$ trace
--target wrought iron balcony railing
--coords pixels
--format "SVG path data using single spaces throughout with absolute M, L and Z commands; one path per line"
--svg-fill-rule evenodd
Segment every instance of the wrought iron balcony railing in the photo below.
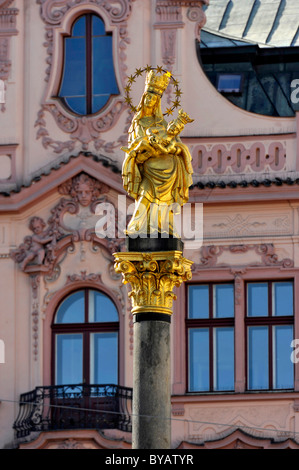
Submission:
M 108 429 L 113 428 L 131 432 L 132 389 L 130 388 L 107 384 L 103 385 L 95 385 L 80 384 L 76 385 L 62 385 L 42 387 L 36 387 L 33 391 L 25 393 L 20 396 L 19 413 L 17 418 L 13 426 L 16 432 L 17 438 L 28 436 L 31 432 L 35 432 L 66 429 Z

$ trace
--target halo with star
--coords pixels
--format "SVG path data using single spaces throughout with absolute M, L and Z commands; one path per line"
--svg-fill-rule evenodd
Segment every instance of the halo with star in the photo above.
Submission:
M 183 92 L 180 90 L 178 81 L 175 79 L 169 71 L 165 70 L 160 66 L 154 67 L 148 65 L 143 68 L 137 68 L 132 75 L 128 76 L 128 80 L 127 84 L 125 88 L 125 101 L 129 106 L 133 113 L 136 113 L 137 107 L 132 104 L 132 99 L 130 95 L 131 89 L 132 84 L 136 81 L 136 78 L 140 76 L 145 72 L 147 73 L 152 70 L 156 71 L 158 73 L 165 73 L 169 75 L 172 82 L 175 88 L 175 99 L 171 102 L 172 106 L 166 109 L 166 112 L 162 115 L 172 115 L 175 108 L 179 107 L 181 103 L 180 102 L 180 98 Z

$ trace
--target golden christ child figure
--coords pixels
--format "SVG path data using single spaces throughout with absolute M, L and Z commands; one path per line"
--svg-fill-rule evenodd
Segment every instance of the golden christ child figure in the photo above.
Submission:
M 193 171 L 191 162 L 192 158 L 188 149 L 180 140 L 179 134 L 183 129 L 185 124 L 193 121 L 186 113 L 180 110 L 177 119 L 173 120 L 168 124 L 164 119 L 161 108 L 161 98 L 168 85 L 170 78 L 170 74 L 156 75 L 152 69 L 146 76 L 145 89 L 129 129 L 128 147 L 121 147 L 126 153 L 122 169 L 123 185 L 128 194 L 135 199 L 135 209 L 126 231 L 127 236 L 150 236 L 165 233 L 171 237 L 179 237 L 175 230 L 173 220 L 173 213 L 179 213 L 179 209 L 172 209 L 187 203 L 189 196 L 189 188 L 192 184 L 192 175 Z

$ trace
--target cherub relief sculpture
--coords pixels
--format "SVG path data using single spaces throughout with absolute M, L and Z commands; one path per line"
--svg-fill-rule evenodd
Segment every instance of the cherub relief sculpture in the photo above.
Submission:
M 176 203 L 181 206 L 187 202 L 189 197 L 189 188 L 192 184 L 192 175 L 193 171 L 191 163 L 192 158 L 188 149 L 180 140 L 179 135 L 185 124 L 192 121 L 187 114 L 181 110 L 177 119 L 167 124 L 163 116 L 161 108 L 161 98 L 169 83 L 169 74 L 157 75 L 152 69 L 146 76 L 145 89 L 129 130 L 128 147 L 122 148 L 126 153 L 122 169 L 123 184 L 125 189 L 135 200 L 135 210 L 127 228 L 127 235 L 134 235 L 138 232 L 147 234 L 152 233 L 152 226 L 150 216 L 157 212 L 157 231 L 161 233 L 163 229 L 158 213 L 162 206 L 169 206 Z M 170 236 L 177 236 L 174 229 L 173 220 L 169 219 L 168 232 Z
M 42 218 L 35 216 L 30 219 L 29 224 L 29 229 L 33 232 L 33 236 L 26 236 L 23 243 L 18 249 L 11 253 L 16 262 L 20 263 L 20 267 L 23 271 L 31 261 L 36 261 L 37 265 L 41 265 L 45 259 L 46 251 L 48 252 L 48 259 L 50 259 L 50 254 L 54 255 L 56 243 L 56 235 L 53 230 L 49 229 L 45 230 L 46 224 Z
M 97 243 L 95 231 L 95 225 L 98 220 L 95 210 L 97 203 L 107 199 L 107 196 L 101 193 L 108 191 L 108 187 L 83 172 L 59 186 L 58 190 L 60 194 L 71 196 L 67 198 L 63 196 L 51 211 L 51 215 L 46 223 L 41 217 L 36 216 L 31 218 L 28 225 L 33 234 L 25 236 L 22 244 L 16 249 L 11 251 L 11 257 L 18 263 L 24 272 L 29 265 L 43 266 L 43 270 L 51 271 L 56 263 L 57 264 L 66 248 L 76 242 L 81 241 L 88 241 L 93 243 Z M 106 241 L 108 249 L 110 241 Z

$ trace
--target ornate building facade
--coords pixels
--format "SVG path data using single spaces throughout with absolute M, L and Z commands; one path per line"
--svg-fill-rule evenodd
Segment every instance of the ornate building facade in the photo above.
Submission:
M 0 270 L 1 274 L 0 355 L 0 447 L 5 448 L 69 448 L 130 449 L 131 441 L 132 368 L 134 341 L 129 289 L 114 268 L 113 252 L 125 251 L 125 239 L 121 234 L 127 211 L 118 208 L 125 195 L 120 172 L 132 116 L 131 103 L 137 104 L 144 82 L 140 72 L 149 65 L 170 71 L 177 81 L 165 91 L 162 103 L 169 119 L 179 103 L 194 118 L 181 135 L 192 154 L 193 184 L 190 190 L 190 204 L 203 204 L 203 243 L 195 246 L 185 241 L 186 257 L 192 261 L 192 280 L 178 290 L 172 320 L 172 448 L 299 448 L 299 367 L 295 351 L 299 335 L 299 210 L 298 115 L 295 104 L 286 116 L 255 113 L 231 100 L 216 85 L 217 62 L 210 77 L 200 60 L 201 37 L 206 48 L 212 30 L 215 37 L 208 47 L 223 47 L 222 40 L 237 44 L 232 34 L 235 6 L 244 3 L 244 28 L 237 38 L 263 48 L 245 27 L 259 19 L 255 1 L 205 0 L 0 0 Z M 297 47 L 295 32 L 288 44 L 282 44 L 274 16 L 268 26 L 268 47 Z M 107 210 L 107 223 L 112 229 L 104 239 L 97 230 L 100 203 Z M 237 68 L 218 68 L 226 80 L 239 73 Z M 278 14 L 289 16 L 291 10 L 276 2 Z M 292 16 L 299 18 L 299 7 L 292 1 Z M 267 94 L 271 103 L 276 98 L 269 87 Z

